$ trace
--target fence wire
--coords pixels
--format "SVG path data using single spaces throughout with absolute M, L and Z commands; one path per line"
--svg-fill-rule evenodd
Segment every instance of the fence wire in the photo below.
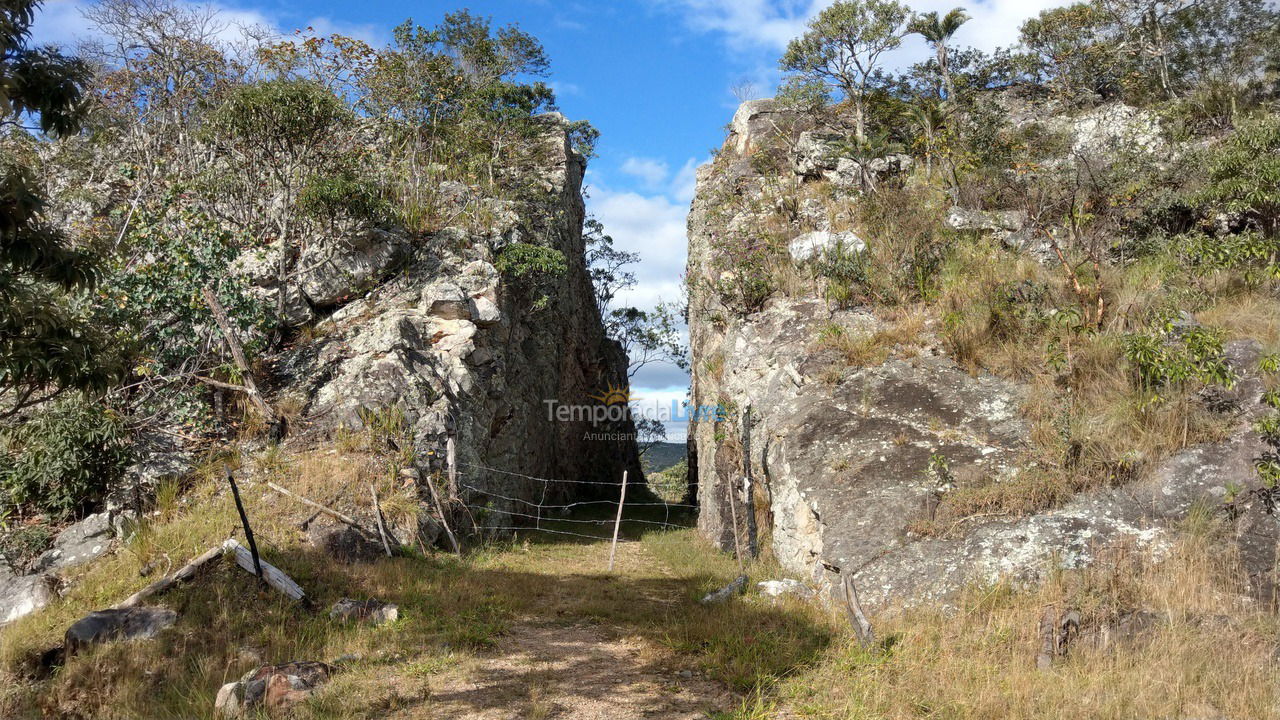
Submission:
M 658 502 L 624 502 L 618 517 L 601 518 L 561 517 L 575 509 L 612 507 L 618 509 L 623 482 L 603 481 L 568 480 L 539 477 L 477 464 L 458 462 L 457 466 L 543 483 L 538 502 L 479 487 L 475 482 L 464 482 L 463 478 L 476 479 L 481 473 L 456 473 L 460 480 L 458 486 L 474 497 L 489 498 L 511 504 L 504 507 L 459 500 L 471 515 L 477 530 L 497 532 L 534 531 L 593 540 L 610 541 L 609 528 L 618 525 L 640 526 L 659 529 L 685 529 L 687 525 L 670 521 L 672 510 L 694 510 L 697 506 L 691 504 Z M 589 485 L 617 489 L 619 500 L 602 499 L 547 503 L 547 490 L 561 484 L 581 486 Z M 630 508 L 659 508 L 665 508 L 664 520 L 627 517 L 625 511 Z M 596 535 L 553 527 L 547 525 L 566 524 L 574 528 L 601 527 L 606 534 Z M 476 513 L 499 516 L 499 525 L 480 524 L 475 522 Z M 519 524 L 517 519 L 532 520 L 532 524 Z M 641 486 L 640 482 L 626 485 Z

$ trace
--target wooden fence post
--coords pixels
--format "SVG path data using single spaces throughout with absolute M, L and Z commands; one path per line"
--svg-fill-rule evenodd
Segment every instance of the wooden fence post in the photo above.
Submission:
M 379 536 L 385 552 L 388 557 L 392 557 L 393 554 L 389 544 L 381 512 L 379 499 L 374 484 L 370 482 L 369 486 L 374 506 L 375 520 Z
M 446 447 L 446 456 L 449 485 L 449 500 L 457 497 L 458 490 L 457 485 L 456 454 L 455 438 L 451 435 L 447 438 Z
M 744 410 L 742 422 L 742 438 L 744 477 L 743 481 L 745 497 L 745 525 L 748 555 L 753 558 L 758 557 L 758 531 L 755 510 L 750 437 L 751 427 L 751 407 L 749 403 Z
M 613 572 L 615 561 L 616 549 L 618 541 L 620 528 L 620 524 L 622 520 L 627 487 L 627 481 L 628 473 L 624 470 L 622 481 L 617 513 L 613 535 L 609 563 L 609 572 Z
M 258 551 L 252 530 L 245 510 L 243 506 L 240 494 L 232 472 L 228 466 L 226 474 L 243 527 L 251 554 L 254 571 L 259 580 L 263 579 L 263 573 Z
M 734 544 L 734 553 L 739 567 L 740 575 L 744 570 L 744 566 L 741 549 L 738 523 L 736 483 L 732 480 L 726 483 L 731 513 L 732 528 Z

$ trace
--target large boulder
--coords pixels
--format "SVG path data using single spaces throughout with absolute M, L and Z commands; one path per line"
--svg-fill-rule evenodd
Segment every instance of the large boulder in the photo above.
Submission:
M 108 513 L 103 512 L 88 516 L 63 530 L 53 542 L 53 546 L 36 559 L 32 565 L 32 570 L 38 572 L 48 572 L 67 568 L 86 563 L 106 553 L 111 547 L 113 533 Z
M 42 608 L 57 598 L 52 586 L 56 579 L 43 574 L 15 575 L 5 565 L 0 562 L 0 625 L 6 624 Z
M 313 523 L 308 529 L 308 539 L 313 547 L 324 552 L 334 559 L 344 563 L 365 563 L 372 562 L 385 555 L 385 551 L 377 541 L 364 532 L 345 524 L 327 524 Z
M 343 598 L 334 604 L 329 613 L 330 618 L 346 622 L 364 622 L 375 626 L 396 621 L 399 617 L 398 605 L 373 599 L 361 601 L 348 598 Z
M 298 261 L 299 268 L 298 285 L 309 303 L 316 307 L 332 307 L 350 299 L 354 295 L 371 287 L 386 276 L 405 256 L 409 249 L 407 240 L 403 236 L 383 230 L 373 229 L 342 240 L 326 240 L 308 245 L 303 251 Z
M 65 633 L 64 643 L 67 654 L 90 645 L 114 641 L 152 638 L 176 623 L 178 614 L 169 608 L 140 606 L 123 609 L 111 609 L 95 611 L 72 624 Z

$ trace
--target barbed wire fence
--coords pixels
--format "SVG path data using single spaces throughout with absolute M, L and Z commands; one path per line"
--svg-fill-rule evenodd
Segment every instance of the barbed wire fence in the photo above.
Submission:
M 612 542 L 621 527 L 638 527 L 654 530 L 685 530 L 690 525 L 680 521 L 679 513 L 696 511 L 697 505 L 643 499 L 627 501 L 624 488 L 640 486 L 640 482 L 614 481 L 603 481 L 545 478 L 479 464 L 457 461 L 452 476 L 456 478 L 456 491 L 453 502 L 466 510 L 474 532 L 481 534 L 500 532 L 533 532 L 597 541 Z M 481 480 L 487 472 L 539 485 L 537 501 L 519 495 L 518 491 L 502 491 L 489 487 Z M 568 487 L 584 489 L 582 485 L 598 489 L 591 499 L 558 501 Z M 611 517 L 584 517 L 574 514 L 589 510 L 618 511 Z M 635 517 L 648 512 L 654 513 L 648 517 Z M 631 542 L 626 537 L 615 542 Z

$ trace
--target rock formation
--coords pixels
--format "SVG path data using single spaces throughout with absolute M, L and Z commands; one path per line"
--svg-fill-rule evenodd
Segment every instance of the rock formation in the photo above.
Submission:
M 940 346 L 937 318 L 924 321 L 911 341 L 861 365 L 845 361 L 816 340 L 832 328 L 868 337 L 886 328 L 869 307 L 839 310 L 817 295 L 777 291 L 756 308 L 731 307 L 721 289 L 739 280 L 717 255 L 730 239 L 748 247 L 776 206 L 804 196 L 798 189 L 840 162 L 827 152 L 840 145 L 836 138 L 819 137 L 760 101 L 742 108 L 719 160 L 699 172 L 697 194 L 689 220 L 690 333 L 693 357 L 692 405 L 722 411 L 697 415 L 690 429 L 691 473 L 701 508 L 699 530 L 723 548 L 733 549 L 735 512 L 741 544 L 754 518 L 785 570 L 804 580 L 837 587 L 836 567 L 853 571 L 864 601 L 874 605 L 944 599 L 971 581 L 1038 578 L 1055 562 L 1070 567 L 1089 562 L 1105 544 L 1127 542 L 1159 552 L 1190 509 L 1207 501 L 1220 509 L 1231 488 L 1257 487 L 1253 463 L 1266 447 L 1248 423 L 1262 408 L 1255 369 L 1260 348 L 1249 340 L 1228 343 L 1226 356 L 1239 377 L 1228 413 L 1237 428 L 1226 440 L 1177 452 L 1136 483 L 1085 492 L 1051 510 L 1022 517 L 998 515 L 965 517 L 938 534 L 915 533 L 914 524 L 929 517 L 954 477 L 1008 478 L 1016 471 L 1030 431 L 1020 412 L 1027 390 L 1016 382 L 962 369 Z M 1134 110 L 1116 108 L 1093 111 L 1075 123 L 1076 150 L 1083 152 L 1119 141 L 1151 148 L 1150 119 Z M 1276 529 L 1263 513 L 1239 513 L 1236 529 L 1258 587 L 1270 586 Z M 796 266 L 818 255 L 833 232 L 823 212 L 808 212 L 805 199 L 793 205 L 794 226 L 778 239 Z M 1026 218 L 1019 213 L 955 209 L 945 221 L 950 227 L 1018 238 Z M 792 157 L 763 174 L 741 155 L 741 148 L 762 148 L 779 135 Z M 771 108 L 769 123 L 755 121 L 764 108 Z M 750 498 L 742 491 L 746 477 L 753 479 Z

